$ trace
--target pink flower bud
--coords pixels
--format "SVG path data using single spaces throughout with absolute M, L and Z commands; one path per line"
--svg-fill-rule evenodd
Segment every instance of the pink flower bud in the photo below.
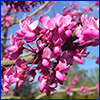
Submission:
M 43 28 L 41 31 L 42 34 L 45 34 L 46 32 L 46 28 Z
M 72 34 L 71 30 L 67 30 L 66 32 L 65 30 L 65 34 L 68 39 Z
M 34 77 L 31 76 L 29 79 L 29 83 L 30 82 L 34 81 Z
M 64 27 L 60 27 L 59 29 L 58 27 L 58 32 L 59 34 L 63 34 L 65 32 L 65 28 Z
M 60 54 L 62 52 L 60 47 L 57 46 L 53 48 L 54 53 L 56 54 Z
M 49 68 L 49 61 L 47 59 L 43 59 L 42 64 L 44 66 L 48 68 Z

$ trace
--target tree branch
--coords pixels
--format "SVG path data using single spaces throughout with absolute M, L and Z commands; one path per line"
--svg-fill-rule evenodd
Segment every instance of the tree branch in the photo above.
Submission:
M 50 93 L 51 95 L 57 93 L 67 92 L 66 91 L 66 89 L 60 89 L 62 90 L 58 90 Z M 44 93 L 39 95 L 34 99 L 39 99 L 47 95 L 45 94 L 47 93 Z M 73 87 L 72 92 L 75 92 L 80 91 L 80 88 L 74 88 Z M 89 90 L 96 90 L 96 88 L 94 87 L 90 87 Z
M 48 1 L 40 7 L 28 16 L 30 17 L 36 14 L 45 7 L 48 6 L 46 5 L 52 1 Z M 20 23 L 19 22 L 19 20 L 17 20 L 13 22 L 12 23 L 12 24 L 7 26 L 7 28 L 11 27 L 12 25 Z M 1 31 L 5 30 L 4 29 L 4 28 L 5 27 L 1 28 Z M 24 18 L 20 19 L 20 20 L 24 21 L 25 18 Z
M 18 58 L 25 59 L 26 62 L 30 62 L 30 61 L 33 61 L 34 58 L 34 55 L 32 55 L 32 53 L 27 53 L 27 54 L 24 54 Z M 1 64 L 2 66 L 11 66 L 11 65 L 15 65 L 16 60 L 11 61 L 9 59 L 3 59 L 3 60 L 1 60 Z M 31 55 L 30 54 L 31 54 Z

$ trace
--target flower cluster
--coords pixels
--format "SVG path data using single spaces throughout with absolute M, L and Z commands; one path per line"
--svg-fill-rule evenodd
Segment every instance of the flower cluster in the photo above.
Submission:
M 5 26 L 10 25 L 12 21 L 11 20 L 11 15 L 6 15 L 5 17 L 4 10 L 6 9 L 1 8 L 1 26 L 2 28 L 5 24 Z
M 81 92 L 85 93 L 89 92 L 89 91 L 88 87 L 86 87 L 82 86 L 80 90 Z
M 0 2 L 3 3 L 1 4 L 6 3 L 6 6 L 10 7 L 8 8 L 13 8 L 14 10 L 18 12 L 19 11 L 28 11 L 29 13 L 30 9 L 30 5 L 32 5 L 32 7 L 37 6 L 37 3 L 39 2 L 41 4 L 45 2 L 43 1 L 6 1 L 2 2 L 4 1 Z
M 87 21 L 87 15 L 82 14 L 81 19 L 82 26 L 81 23 L 78 27 L 77 20 L 73 19 L 73 15 L 69 14 L 70 12 L 69 10 L 65 11 L 66 7 L 64 7 L 63 10 L 62 15 L 58 13 L 55 14 L 53 18 L 48 17 L 50 16 L 39 17 L 39 20 L 33 21 L 32 22 L 32 18 L 26 17 L 26 19 L 22 22 L 21 20 L 19 23 L 20 29 L 14 32 L 17 34 L 15 39 L 12 33 L 10 36 L 10 40 L 11 46 L 7 48 L 8 53 L 5 57 L 8 59 L 12 60 L 16 60 L 16 65 L 3 70 L 2 73 L 2 90 L 3 90 L 7 93 L 9 93 L 9 86 L 14 83 L 16 83 L 16 88 L 22 86 L 27 76 L 30 76 L 29 81 L 29 83 L 33 81 L 37 72 L 37 71 L 42 74 L 38 77 L 38 82 L 40 83 L 40 87 L 39 92 L 44 92 L 49 96 L 51 91 L 55 91 L 56 86 L 57 88 L 58 83 L 62 85 L 65 80 L 67 80 L 68 71 L 73 63 L 74 60 L 80 64 L 84 63 L 83 62 L 83 58 L 81 57 L 87 57 L 90 52 L 86 52 L 87 47 L 90 45 L 94 46 L 98 46 L 99 44 L 99 18 L 95 19 L 92 15 Z M 33 61 L 31 66 L 27 65 L 31 63 L 26 63 L 25 60 L 20 60 L 22 59 L 18 58 L 20 54 L 22 54 L 24 49 L 26 49 L 34 54 L 36 58 Z M 37 47 L 31 47 L 29 43 L 33 43 L 31 42 L 36 42 Z M 81 87 L 81 91 L 86 92 L 88 92 L 88 88 Z M 72 83 L 75 84 L 78 82 L 78 77 L 76 76 Z M 37 66 L 33 67 L 32 66 L 37 60 Z M 69 87 L 65 90 L 71 92 L 71 88 Z M 43 26 L 44 27 L 39 27 L 39 22 Z M 26 44 L 29 48 L 24 47 Z M 75 40 L 79 40 L 76 43 Z M 98 62 L 99 61 L 95 62 L 98 63 Z
M 71 86 L 67 86 L 69 87 L 66 87 L 66 92 L 72 92 L 72 90 Z
M 81 76 L 78 77 L 77 75 L 71 80 L 71 84 L 74 85 L 76 85 L 77 81 L 78 83 L 79 81 L 83 75 L 82 73 Z

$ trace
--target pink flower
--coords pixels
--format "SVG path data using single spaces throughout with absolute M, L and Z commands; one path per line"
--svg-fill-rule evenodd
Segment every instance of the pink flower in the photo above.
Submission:
M 51 67 L 50 66 L 50 64 L 54 59 L 55 61 L 55 57 L 53 52 L 47 47 L 43 50 L 42 61 L 42 65 L 46 67 L 47 68 Z
M 63 10 L 62 15 L 65 16 L 71 12 L 71 9 L 69 9 L 66 11 L 64 10 L 68 7 L 64 6 L 66 7 L 63 7 Z
M 30 69 L 27 71 L 28 76 L 29 75 L 30 75 L 29 82 L 30 82 L 34 81 L 36 73 L 36 67 L 34 67 Z
M 23 22 L 21 21 L 20 20 L 19 25 L 21 29 L 17 30 L 15 33 L 17 34 L 16 39 L 23 39 L 28 43 L 34 41 L 36 38 L 38 34 L 39 36 L 39 33 L 37 31 L 38 24 L 38 20 L 34 21 L 31 20 L 33 19 L 28 20 L 29 18 L 30 17 L 26 17 L 26 18 Z
M 69 87 L 66 87 L 66 92 L 72 92 L 72 90 L 71 86 L 67 86 Z
M 25 60 L 21 60 L 20 58 L 16 60 L 16 64 L 14 68 L 14 66 L 9 67 L 6 69 L 2 78 L 1 84 L 2 86 L 2 90 L 4 90 L 4 92 L 9 93 L 10 93 L 9 86 L 10 88 L 11 84 L 16 83 L 16 87 L 14 88 L 18 88 L 24 84 L 26 76 L 24 72 L 24 70 L 21 66 L 21 64 L 25 63 Z
M 82 57 L 85 57 L 91 52 L 85 53 L 87 47 L 83 47 L 85 48 L 77 48 L 76 51 L 69 51 L 70 55 L 72 56 L 75 61 L 81 64 L 83 63 L 83 61 Z
M 99 45 L 99 18 L 95 19 L 94 20 L 93 16 L 89 17 L 88 21 L 87 19 L 87 15 L 82 15 L 81 19 L 82 23 L 85 28 L 81 34 L 84 36 L 80 38 L 79 38 L 82 45 L 87 43 L 87 44 L 92 42 L 93 38 L 94 40 L 94 44 L 93 42 L 92 46 L 96 46 Z
M 63 34 L 59 34 L 56 32 L 53 36 L 52 41 L 54 44 L 55 45 L 62 46 L 65 42 L 67 38 L 66 37 L 64 33 Z
M 80 90 L 81 92 L 85 93 L 89 92 L 89 91 L 88 87 L 86 87 L 82 86 Z
M 68 54 L 65 52 L 64 52 L 59 59 L 59 61 L 54 70 L 56 73 L 56 78 L 61 81 L 63 81 L 67 80 L 66 75 L 67 77 L 67 72 L 70 68 L 70 65 L 72 62 L 69 56 L 69 60 L 68 58 Z
M 99 27 L 99 17 L 96 21 L 93 17 L 94 16 L 89 17 L 88 21 L 87 19 L 87 15 L 82 14 L 84 15 L 81 16 L 81 20 L 84 27 L 87 28 L 94 29 L 98 29 Z
M 23 43 L 20 39 L 18 42 L 15 38 L 14 40 L 14 37 L 12 33 L 10 36 L 10 43 L 13 45 L 9 47 L 8 46 L 7 51 L 12 53 L 10 56 L 9 54 L 7 58 L 11 59 L 9 60 L 14 60 L 18 58 L 21 53 L 22 55 L 23 45 L 22 47 Z
M 92 11 L 92 9 L 90 9 L 85 6 L 83 6 L 83 10 L 87 12 L 89 15 Z
M 39 23 L 40 21 L 41 25 L 45 26 L 43 27 L 49 30 L 53 30 L 55 27 L 55 19 L 54 18 L 50 19 L 50 17 L 46 16 L 44 17 L 40 16 L 39 19 Z
M 72 19 L 70 15 L 68 15 L 64 16 L 57 13 L 54 15 L 55 21 L 58 27 L 66 27 L 70 24 Z
M 55 79 L 54 74 L 51 74 L 51 76 L 47 76 L 41 75 L 38 77 L 38 80 L 40 84 L 40 87 L 39 91 L 41 92 L 45 92 L 47 96 L 49 96 L 51 91 L 55 91 L 54 87 L 55 89 L 57 86 L 57 81 Z
M 71 83 L 74 85 L 77 85 L 75 84 L 79 81 L 79 77 L 77 75 L 72 79 Z

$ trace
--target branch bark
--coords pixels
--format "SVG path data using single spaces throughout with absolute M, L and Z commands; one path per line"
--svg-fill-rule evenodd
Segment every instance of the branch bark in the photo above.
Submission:
M 25 59 L 26 62 L 30 62 L 30 61 L 33 61 L 34 58 L 34 55 L 31 54 L 31 53 L 23 54 L 22 56 L 18 57 L 22 59 Z M 11 65 L 15 65 L 16 60 L 10 61 L 9 59 L 3 59 L 3 60 L 1 60 L 1 64 L 2 66 L 11 66 Z M 28 55 L 28 54 L 31 54 L 31 55 Z M 28 55 L 28 56 L 27 55 Z
M 55 91 L 50 93 L 51 95 L 57 93 L 67 92 L 66 91 L 65 89 L 60 89 L 62 90 Z M 44 93 L 39 95 L 34 99 L 39 99 L 47 95 L 45 94 L 47 93 Z M 74 88 L 73 87 L 72 92 L 75 92 L 80 91 L 80 88 Z M 96 88 L 94 87 L 90 87 L 89 90 L 96 90 Z

